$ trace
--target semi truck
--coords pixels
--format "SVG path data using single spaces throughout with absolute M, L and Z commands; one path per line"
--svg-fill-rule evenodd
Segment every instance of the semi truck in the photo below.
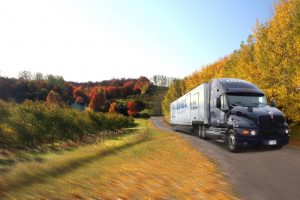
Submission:
M 230 78 L 218 78 L 202 84 L 185 94 L 170 104 L 170 122 L 172 127 L 176 130 L 194 133 L 203 139 L 212 138 L 226 142 L 228 147 L 231 152 L 237 152 L 243 147 L 257 145 L 266 145 L 276 149 L 288 144 L 290 135 L 289 127 L 285 120 L 283 113 L 275 107 L 275 101 L 273 100 L 268 104 L 267 100 L 262 90 L 255 85 L 245 80 Z

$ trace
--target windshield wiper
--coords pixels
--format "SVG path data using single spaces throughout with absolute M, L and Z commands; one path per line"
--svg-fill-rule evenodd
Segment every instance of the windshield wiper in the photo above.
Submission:
M 244 105 L 244 102 L 235 102 L 229 105 L 236 106 L 240 106 Z
M 265 105 L 265 103 L 259 102 L 257 103 L 251 103 L 250 105 L 254 107 L 263 106 Z

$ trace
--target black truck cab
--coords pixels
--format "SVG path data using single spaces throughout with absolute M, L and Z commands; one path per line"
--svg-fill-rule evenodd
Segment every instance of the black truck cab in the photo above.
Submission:
M 289 143 L 289 131 L 288 126 L 281 111 L 275 107 L 274 101 L 271 106 L 267 102 L 265 95 L 258 87 L 251 83 L 240 79 L 224 78 L 220 78 L 218 79 L 214 79 L 210 82 L 209 107 L 209 123 L 205 132 L 208 135 L 222 135 L 228 143 L 229 149 L 234 152 L 243 146 L 254 145 L 268 145 L 274 148 L 279 148 Z

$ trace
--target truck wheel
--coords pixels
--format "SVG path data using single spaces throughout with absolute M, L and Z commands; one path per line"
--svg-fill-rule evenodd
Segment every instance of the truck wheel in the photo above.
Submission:
M 231 130 L 229 131 L 228 142 L 228 147 L 231 152 L 238 152 L 239 148 L 236 140 L 236 137 L 233 130 Z

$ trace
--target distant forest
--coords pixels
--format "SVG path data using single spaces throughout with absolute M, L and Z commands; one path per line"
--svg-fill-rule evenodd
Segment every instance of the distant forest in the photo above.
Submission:
M 66 82 L 62 76 L 44 75 L 41 73 L 36 73 L 34 74 L 28 71 L 22 71 L 17 78 L 0 77 L 0 99 L 7 101 L 12 101 L 20 104 L 26 100 L 39 101 L 45 101 L 49 103 L 62 104 L 74 107 L 82 110 L 88 108 L 95 111 L 108 112 L 118 112 L 126 115 L 137 116 L 141 111 L 145 110 L 144 115 L 162 115 L 161 102 L 167 88 L 166 87 L 172 79 L 161 75 L 156 75 L 152 78 L 156 82 L 152 82 L 147 78 L 143 76 L 136 79 L 128 78 L 106 80 L 98 82 L 88 82 L 82 83 L 67 81 Z

